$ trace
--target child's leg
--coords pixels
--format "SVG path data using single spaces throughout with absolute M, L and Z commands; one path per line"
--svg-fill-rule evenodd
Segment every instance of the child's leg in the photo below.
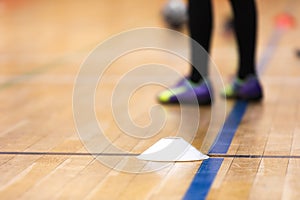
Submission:
M 263 91 L 260 82 L 256 76 L 255 63 L 256 37 L 257 25 L 257 18 L 256 13 L 255 0 L 230 0 L 233 9 L 234 15 L 234 22 L 238 45 L 239 53 L 239 63 L 237 75 L 237 79 L 234 80 L 232 84 L 225 87 L 225 90 L 222 95 L 228 98 L 237 98 L 251 101 L 256 100 L 261 100 L 263 97 Z
M 189 0 L 188 10 L 189 18 L 189 22 L 188 24 L 191 38 L 198 42 L 208 53 L 210 49 L 210 43 L 213 23 L 212 10 L 211 0 Z M 195 46 L 191 44 L 192 52 L 191 58 L 193 63 L 197 63 L 197 66 L 201 67 L 198 70 L 194 67 L 192 67 L 190 75 L 190 80 L 196 83 L 201 81 L 203 77 L 207 76 L 208 70 L 208 57 L 199 51 Z
M 255 52 L 256 42 L 257 20 L 256 11 L 255 0 L 230 0 L 233 9 L 234 15 L 234 22 L 237 39 L 239 52 L 239 61 L 237 77 L 241 79 L 245 79 L 249 75 L 256 75 L 255 66 Z

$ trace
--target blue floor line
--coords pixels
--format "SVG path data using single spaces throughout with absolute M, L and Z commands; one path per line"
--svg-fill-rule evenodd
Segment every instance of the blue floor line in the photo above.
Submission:
M 205 199 L 216 176 L 223 161 L 223 158 L 210 158 L 203 161 L 190 186 L 183 199 L 186 200 L 200 200 Z M 214 153 L 223 154 L 227 153 L 232 140 L 239 125 L 246 111 L 248 103 L 244 101 L 237 101 L 234 106 L 231 112 L 227 118 L 222 129 L 219 133 L 217 138 L 214 144 L 208 153 Z
M 214 180 L 217 173 L 223 161 L 223 158 L 210 158 L 208 159 L 203 161 L 195 176 L 191 185 L 190 186 L 183 199 L 186 200 L 204 200 L 206 197 Z
M 227 118 L 222 129 L 219 134 L 214 144 L 210 150 L 209 153 L 216 154 L 223 154 L 227 153 L 228 150 L 232 140 L 239 125 L 246 111 L 248 103 L 244 101 L 237 101 L 234 106 L 231 112 Z

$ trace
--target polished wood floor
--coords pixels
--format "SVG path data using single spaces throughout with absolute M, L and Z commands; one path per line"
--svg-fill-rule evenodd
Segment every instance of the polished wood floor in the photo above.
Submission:
M 202 162 L 178 162 L 150 173 L 135 174 L 116 171 L 104 165 L 87 152 L 78 136 L 73 117 L 72 106 L 72 98 L 74 83 L 81 64 L 92 50 L 100 43 L 116 33 L 139 27 L 166 27 L 159 12 L 166 1 L 160 0 L 145 1 L 95 0 L 77 1 L 65 0 L 56 1 L 36 0 L 1 0 L 0 5 L 0 114 L 0 199 L 182 199 Z M 295 50 L 300 48 L 298 21 L 300 21 L 300 2 L 296 0 L 257 0 L 259 16 L 258 61 L 267 57 L 266 52 L 272 52 L 261 77 L 265 91 L 265 99 L 260 103 L 249 105 L 227 153 L 230 157 L 225 157 L 207 197 L 213 199 L 300 199 L 300 96 L 299 92 L 300 80 L 300 59 L 295 56 Z M 124 135 L 116 126 L 106 104 L 95 104 L 98 120 L 105 122 L 104 133 L 115 145 L 134 154 L 139 154 L 160 138 L 174 135 L 180 120 L 178 106 L 164 106 L 169 120 L 161 134 L 142 140 Z M 229 81 L 236 68 L 236 51 L 233 36 L 223 34 L 222 24 L 231 11 L 228 2 L 223 0 L 214 0 L 215 14 L 215 29 L 213 43 L 212 57 L 221 72 L 225 82 Z M 188 72 L 188 65 L 178 58 L 148 50 L 131 54 L 112 64 L 111 70 L 107 72 L 105 86 L 96 90 L 110 93 L 118 79 L 132 67 L 144 63 L 166 63 L 183 74 Z M 147 86 L 139 91 L 129 105 L 133 120 L 140 125 L 147 125 L 150 121 L 148 114 L 149 105 L 155 105 L 155 96 L 163 87 Z M 276 16 L 286 10 L 295 16 L 296 26 L 280 33 L 275 43 L 269 43 L 274 34 L 274 22 Z M 192 144 L 198 148 L 210 146 L 214 137 L 204 140 L 211 113 L 209 107 L 202 107 L 200 127 Z M 96 102 L 107 98 L 99 91 L 95 96 Z M 227 112 L 231 111 L 234 101 L 227 101 Z M 155 166 L 152 162 L 144 162 L 143 169 Z M 256 157 L 243 157 L 239 155 L 256 155 Z M 175 81 L 169 76 L 170 84 Z M 182 32 L 187 33 L 185 27 Z

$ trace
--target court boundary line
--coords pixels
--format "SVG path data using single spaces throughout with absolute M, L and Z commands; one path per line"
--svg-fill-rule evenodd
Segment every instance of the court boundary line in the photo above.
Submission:
M 133 156 L 138 156 L 141 154 L 127 153 L 99 153 L 69 152 L 25 152 L 11 151 L 7 152 L 3 151 L 4 152 L 0 152 L 0 156 L 3 155 L 22 155 L 27 156 L 34 155 L 55 156 Z M 272 159 L 272 158 L 276 159 L 280 158 L 289 159 L 300 159 L 300 155 L 269 155 L 249 154 L 209 154 L 207 155 L 211 158 L 268 158 Z M 198 161 L 192 161 L 195 162 L 200 162 Z
M 79 153 L 73 152 L 21 152 L 15 151 L 3 152 L 5 151 L 1 152 L 0 151 L 0 155 L 25 155 L 23 156 L 30 155 L 34 155 L 55 156 L 137 156 L 141 154 L 125 153 L 83 153 L 77 152 Z
M 209 154 L 209 157 L 214 158 L 268 158 L 273 159 L 271 158 L 277 159 L 281 158 L 292 159 L 300 159 L 300 155 L 267 155 L 251 154 L 235 154 L 237 155 L 231 154 Z

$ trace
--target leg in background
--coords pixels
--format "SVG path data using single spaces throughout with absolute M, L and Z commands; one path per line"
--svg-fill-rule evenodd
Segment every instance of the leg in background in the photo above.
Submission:
M 255 64 L 256 37 L 257 27 L 257 16 L 256 9 L 255 0 L 230 0 L 233 9 L 234 15 L 234 23 L 235 29 L 238 45 L 239 59 L 238 70 L 237 74 L 238 78 L 243 79 L 250 75 L 256 75 Z
M 210 47 L 211 35 L 213 26 L 212 7 L 211 0 L 189 0 L 188 10 L 189 20 L 188 26 L 189 28 L 191 38 L 198 42 L 209 54 L 210 51 Z M 201 49 L 199 49 L 192 44 L 191 43 L 192 53 L 191 58 L 193 63 L 197 63 L 198 70 L 195 65 L 191 67 L 190 80 L 195 83 L 200 82 L 208 73 L 208 58 L 206 54 L 204 55 Z

